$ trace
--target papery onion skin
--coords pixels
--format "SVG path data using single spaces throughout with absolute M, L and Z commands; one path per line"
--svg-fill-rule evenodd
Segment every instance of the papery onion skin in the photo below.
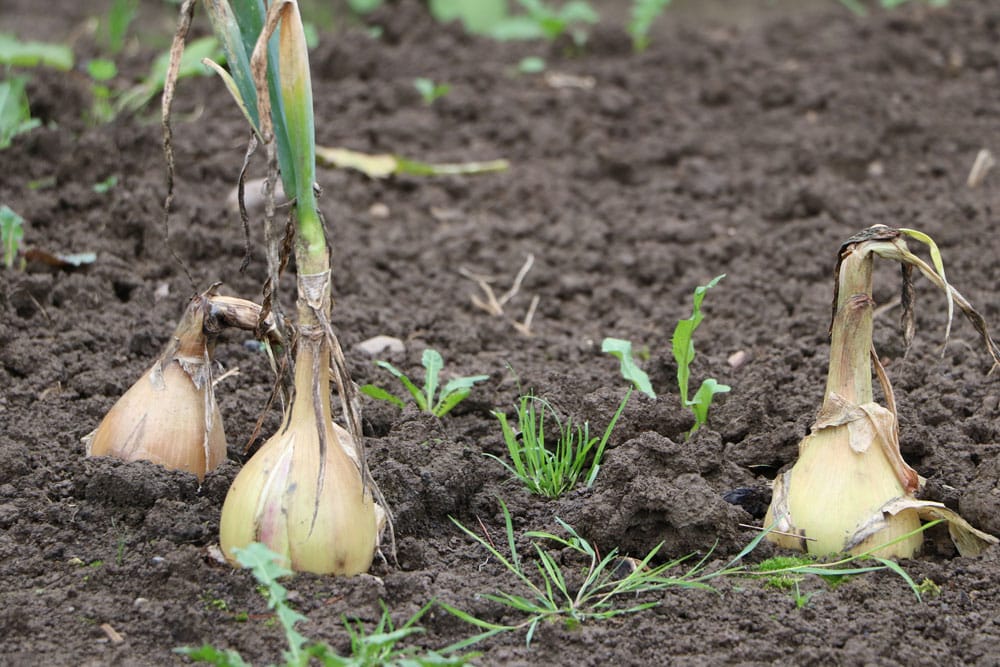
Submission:
M 157 361 L 111 408 L 95 431 L 85 438 L 88 456 L 110 456 L 129 461 L 146 460 L 174 469 L 191 472 L 201 479 L 226 459 L 226 441 L 222 418 L 214 398 L 209 357 L 211 342 L 203 330 L 204 313 L 208 302 L 207 293 L 193 298 L 174 334 L 172 342 Z
M 234 551 L 258 540 L 286 559 L 285 565 L 295 571 L 349 576 L 367 571 L 373 560 L 377 539 L 376 511 L 371 491 L 363 486 L 359 467 L 348 455 L 331 418 L 329 395 L 329 351 L 325 343 L 301 340 L 296 362 L 296 395 L 280 431 L 269 439 L 241 470 L 227 494 L 220 521 L 220 545 L 228 560 L 235 564 Z M 322 438 L 317 423 L 317 414 L 323 427 Z M 323 363 L 313 364 L 318 357 Z

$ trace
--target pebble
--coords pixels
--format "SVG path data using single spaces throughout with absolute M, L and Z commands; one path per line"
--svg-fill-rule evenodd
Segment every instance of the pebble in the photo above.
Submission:
M 749 356 L 747 352 L 743 350 L 739 350 L 730 355 L 727 360 L 729 364 L 733 369 L 737 369 L 741 367 L 749 360 Z
M 372 357 L 380 356 L 388 354 L 400 354 L 405 352 L 405 346 L 402 340 L 394 337 L 383 335 L 378 335 L 356 344 L 356 348 Z

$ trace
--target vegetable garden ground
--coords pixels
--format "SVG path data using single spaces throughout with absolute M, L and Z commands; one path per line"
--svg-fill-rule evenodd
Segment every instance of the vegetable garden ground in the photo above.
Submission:
M 450 516 L 505 549 L 500 497 L 511 510 L 522 556 L 533 558 L 526 530 L 558 531 L 557 516 L 599 547 L 639 558 L 662 541 L 663 556 L 706 555 L 708 569 L 721 567 L 752 539 L 766 509 L 769 479 L 793 460 L 824 393 L 834 259 L 841 241 L 875 222 L 924 230 L 940 242 L 949 280 L 1000 328 L 1000 175 L 993 172 L 974 190 L 965 181 L 979 149 L 1000 150 L 1000 7 L 988 0 L 955 0 L 940 10 L 916 2 L 860 19 L 838 3 L 746 3 L 747 10 L 728 14 L 715 3 L 666 11 L 645 53 L 633 53 L 621 3 L 594 3 L 604 16 L 579 54 L 567 43 L 496 43 L 435 22 L 416 0 L 400 0 L 365 19 L 382 30 L 377 41 L 359 28 L 324 33 L 312 54 L 319 143 L 434 162 L 508 159 L 508 172 L 475 176 L 367 178 L 355 172 L 321 169 L 322 202 L 334 249 L 334 317 L 355 381 L 399 389 L 357 344 L 376 335 L 396 336 L 407 346 L 387 359 L 414 377 L 427 346 L 443 353 L 446 375 L 491 375 L 442 421 L 365 398 L 365 425 L 371 468 L 395 514 L 399 564 L 346 580 L 302 574 L 286 582 L 306 636 L 349 649 L 342 614 L 373 624 L 383 601 L 400 621 L 434 598 L 494 622 L 516 623 L 521 617 L 480 596 L 500 589 L 523 593 L 511 575 L 449 520 Z M 0 658 L 4 665 L 182 665 L 172 648 L 208 642 L 237 650 L 256 665 L 279 660 L 285 641 L 251 575 L 214 560 L 220 507 L 272 386 L 265 358 L 235 334 L 221 340 L 215 359 L 237 373 L 216 387 L 229 442 L 229 461 L 204 480 L 148 464 L 84 458 L 82 438 L 155 358 L 192 293 L 223 280 L 225 293 L 257 299 L 266 271 L 261 251 L 241 275 L 244 242 L 238 216 L 225 205 L 242 163 L 247 127 L 216 78 L 184 79 L 179 85 L 174 133 L 179 172 L 169 243 L 191 270 L 193 284 L 166 246 L 160 221 L 165 179 L 157 108 L 98 127 L 86 122 L 91 85 L 84 74 L 33 70 L 28 90 L 34 114 L 45 122 L 0 153 L 0 200 L 26 218 L 25 245 L 55 253 L 97 252 L 96 262 L 74 272 L 29 265 L 0 273 Z M 654 609 L 574 627 L 544 622 L 527 648 L 523 631 L 501 634 L 475 645 L 482 665 L 713 664 L 1000 665 L 1000 548 L 973 559 L 956 557 L 945 534 L 931 533 L 924 559 L 901 564 L 925 592 L 921 603 L 903 580 L 889 571 L 854 577 L 832 587 L 814 576 L 800 582 L 805 604 L 758 578 L 716 579 L 713 591 L 674 589 L 625 602 L 661 601 Z M 876 344 L 896 388 L 903 455 L 928 481 L 926 497 L 945 502 L 983 530 L 1000 535 L 1000 382 L 970 325 L 959 321 L 943 358 L 944 300 L 925 280 L 917 279 L 917 338 L 905 359 L 898 330 L 898 271 L 876 272 Z M 627 389 L 616 360 L 599 350 L 608 335 L 634 341 L 660 398 L 633 395 L 615 431 L 596 483 L 552 501 L 532 496 L 487 454 L 506 455 L 494 409 L 512 410 L 520 386 L 602 431 Z M 707 295 L 692 380 L 711 376 L 733 387 L 712 409 L 707 427 L 685 442 L 691 417 L 679 406 L 669 339 L 676 321 L 690 314 L 691 291 L 721 272 L 728 276 Z M 102 6 L 5 1 L 0 31 L 46 40 L 74 39 L 78 60 L 96 53 L 81 24 Z M 470 303 L 479 288 L 465 273 L 489 275 L 505 291 L 530 253 L 535 261 L 506 311 L 519 320 L 538 295 L 530 337 Z M 162 41 L 146 40 L 118 63 L 123 77 L 140 77 L 166 42 L 173 16 L 146 5 L 139 25 Z M 434 607 L 415 642 L 437 650 L 477 630 Z M 452 85 L 447 94 L 426 106 L 411 83 L 419 75 Z M 546 58 L 544 73 L 519 74 L 517 64 L 527 54 Z M 777 553 L 764 543 L 745 559 L 751 565 Z M 568 572 L 580 571 L 571 553 L 555 553 Z M 119 180 L 106 194 L 92 188 L 113 175 Z M 265 436 L 279 424 L 274 410 L 264 420 Z

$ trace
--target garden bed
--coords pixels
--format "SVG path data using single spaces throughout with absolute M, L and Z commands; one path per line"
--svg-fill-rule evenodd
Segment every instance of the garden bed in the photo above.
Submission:
M 357 344 L 378 334 L 401 338 L 407 349 L 387 358 L 413 377 L 426 347 L 442 352 L 446 375 L 490 374 L 443 420 L 365 399 L 365 425 L 371 470 L 395 512 L 398 564 L 376 564 L 369 575 L 339 579 L 304 574 L 286 582 L 306 635 L 348 650 L 342 615 L 373 624 L 384 601 L 395 619 L 406 619 L 433 598 L 498 623 L 521 619 L 480 594 L 520 589 L 509 573 L 449 519 L 505 546 L 501 498 L 513 514 L 515 532 L 559 531 L 558 516 L 601 549 L 640 558 L 661 542 L 663 558 L 708 554 L 707 568 L 722 567 L 756 535 L 777 470 L 791 463 L 823 397 L 835 257 L 841 241 L 873 223 L 918 228 L 940 243 L 949 278 L 994 326 L 1000 325 L 1000 177 L 991 172 L 975 190 L 965 182 L 979 149 L 994 149 L 1000 126 L 1000 9 L 987 0 L 957 0 L 938 10 L 916 3 L 860 19 L 835 2 L 706 16 L 681 7 L 659 20 L 648 50 L 636 54 L 613 6 L 578 54 L 566 43 L 496 43 L 435 22 L 417 1 L 405 0 L 368 17 L 380 39 L 358 27 L 323 33 L 312 57 L 319 143 L 436 162 L 508 159 L 506 172 L 474 176 L 369 178 L 352 171 L 319 171 L 334 257 L 334 319 L 355 381 L 398 389 Z M 265 358 L 237 334 L 222 339 L 215 359 L 240 371 L 216 387 L 229 441 L 229 461 L 203 481 L 149 464 L 85 458 L 81 439 L 155 358 L 191 295 L 220 279 L 225 293 L 257 299 L 267 270 L 261 252 L 241 275 L 244 242 L 238 216 L 227 207 L 247 141 L 246 124 L 215 78 L 182 80 L 174 129 L 178 176 L 169 243 L 192 276 L 171 256 L 161 223 L 164 171 L 157 108 L 98 127 L 85 121 L 91 91 L 84 75 L 37 70 L 28 86 L 34 114 L 46 123 L 1 152 L 0 200 L 26 218 L 25 245 L 59 253 L 96 252 L 94 264 L 70 271 L 29 265 L 0 273 L 0 627 L 5 665 L 181 664 L 173 648 L 208 642 L 235 649 L 256 665 L 278 660 L 285 641 L 251 575 L 214 559 L 220 508 L 273 383 Z M 816 577 L 800 582 L 807 604 L 759 579 L 715 579 L 715 591 L 676 589 L 638 599 L 662 603 L 643 612 L 582 624 L 542 623 L 528 648 L 522 631 L 501 634 L 477 644 L 481 664 L 996 664 L 1000 635 L 1000 550 L 995 546 L 977 559 L 961 558 L 934 532 L 925 558 L 902 566 L 926 591 L 920 604 L 904 580 L 885 570 L 830 586 Z M 918 279 L 917 335 L 905 359 L 894 307 L 879 311 L 874 340 L 897 390 L 902 454 L 928 481 L 926 497 L 948 504 L 982 529 L 1000 534 L 1000 383 L 971 326 L 959 322 L 943 357 L 944 299 Z M 511 412 L 520 390 L 531 389 L 568 415 L 603 431 L 627 388 L 614 359 L 599 350 L 609 335 L 650 351 L 644 364 L 660 397 L 632 396 L 615 430 L 596 483 L 552 501 L 531 495 L 486 453 L 506 456 L 495 409 Z M 733 388 L 714 405 L 707 426 L 685 441 L 692 417 L 679 405 L 669 339 L 676 321 L 690 313 L 691 291 L 722 272 L 728 276 L 707 295 L 692 380 L 713 376 Z M 86 17 L 74 2 L 43 18 L 33 2 L 4 11 L 2 30 L 37 39 L 66 39 Z M 480 290 L 467 273 L 490 275 L 504 292 L 530 254 L 535 261 L 500 318 L 471 303 Z M 442 648 L 477 631 L 438 607 L 421 618 L 423 647 Z M 121 77 L 140 76 L 158 52 L 153 39 L 123 57 Z M 411 83 L 419 75 L 452 85 L 447 94 L 426 106 Z M 898 295 L 898 272 L 884 268 L 876 276 L 876 300 L 885 305 Z M 168 39 L 172 17 L 144 7 L 141 26 Z M 547 59 L 545 73 L 520 74 L 517 63 L 528 54 Z M 529 337 L 513 327 L 538 295 Z M 746 560 L 753 564 L 777 552 L 763 543 Z M 81 59 L 94 47 L 85 36 L 73 45 Z M 118 182 L 104 194 L 92 187 L 114 175 Z M 276 410 L 263 421 L 266 435 L 279 424 Z M 569 572 L 577 562 L 555 551 Z

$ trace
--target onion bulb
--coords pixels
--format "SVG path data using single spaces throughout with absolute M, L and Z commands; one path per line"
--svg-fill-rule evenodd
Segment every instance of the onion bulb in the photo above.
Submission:
M 227 559 L 236 565 L 234 550 L 248 546 L 251 542 L 261 542 L 286 559 L 285 566 L 293 570 L 323 574 L 352 575 L 365 572 L 371 565 L 377 545 L 379 526 L 384 519 L 381 509 L 373 500 L 371 489 L 364 482 L 355 445 L 349 433 L 332 422 L 330 400 L 330 348 L 326 340 L 302 339 L 295 358 L 295 393 L 280 430 L 265 443 L 244 466 L 232 484 L 223 506 L 220 523 L 220 545 Z
M 211 306 L 211 290 L 191 300 L 167 347 L 160 357 L 115 404 L 94 431 L 84 438 L 87 456 L 111 456 L 129 461 L 144 460 L 195 474 L 200 480 L 226 458 L 226 441 L 222 420 L 213 392 L 210 354 L 215 340 L 206 334 L 204 323 Z
M 785 547 L 822 555 L 838 552 L 873 553 L 882 557 L 911 558 L 918 554 L 924 541 L 920 529 L 923 520 L 944 520 L 961 555 L 976 555 L 998 539 L 978 530 L 942 504 L 914 498 L 923 481 L 904 461 L 899 449 L 898 426 L 893 389 L 872 344 L 874 302 L 871 296 L 874 256 L 897 260 L 904 266 L 904 335 L 907 345 L 912 334 L 912 294 L 909 281 L 914 266 L 945 292 L 951 302 L 958 304 L 980 332 L 995 362 L 1000 363 L 996 343 L 988 336 L 984 320 L 959 293 L 946 282 L 937 247 L 927 236 L 912 230 L 899 230 L 877 225 L 850 239 L 842 246 L 837 271 L 828 378 L 822 407 L 810 433 L 799 444 L 799 456 L 793 467 L 775 479 L 772 501 L 765 518 L 769 539 Z M 903 239 L 904 234 L 929 244 L 936 269 L 908 251 Z M 887 407 L 873 401 L 872 367 L 877 373 Z

